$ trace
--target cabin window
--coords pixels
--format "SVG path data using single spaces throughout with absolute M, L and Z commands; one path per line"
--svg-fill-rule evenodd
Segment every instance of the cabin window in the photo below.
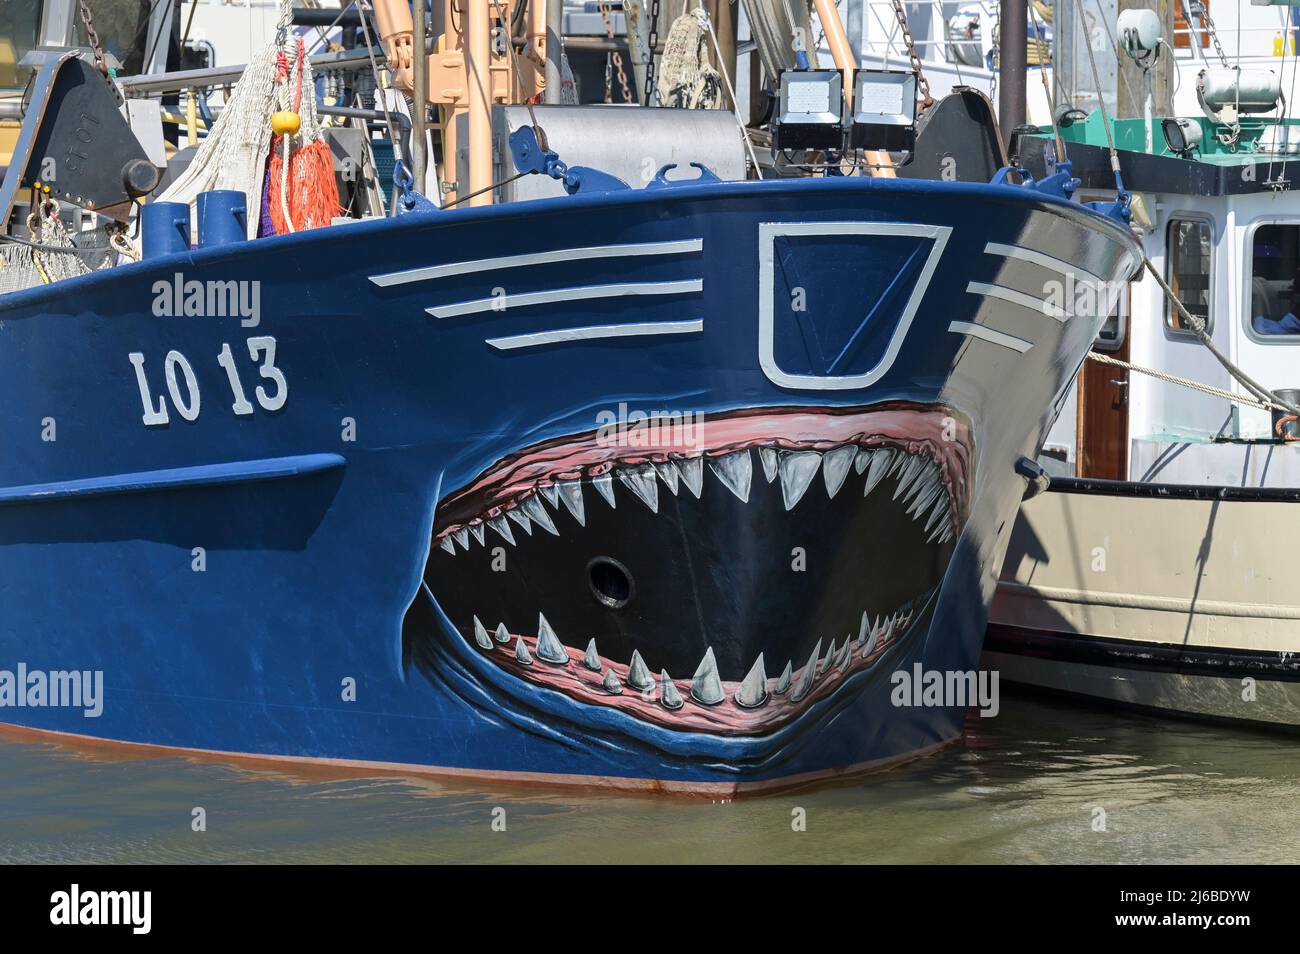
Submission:
M 151 24 L 158 3 L 147 0 L 95 0 L 91 4 L 94 27 L 104 50 L 113 54 L 122 64 L 121 72 L 125 75 L 146 72 L 160 42 L 166 47 L 167 42 Z M 79 16 L 75 18 L 77 42 L 89 46 L 84 26 Z
M 1129 310 L 1129 288 L 1126 283 L 1121 290 L 1114 307 L 1104 323 L 1094 344 L 1095 350 L 1109 352 L 1119 351 L 1123 345 L 1126 336 Z
M 1167 266 L 1166 279 L 1175 295 L 1189 313 L 1205 322 L 1207 331 L 1212 327 L 1210 314 L 1212 254 L 1213 243 L 1210 223 L 1202 220 L 1181 218 L 1173 218 L 1168 225 L 1166 258 Z M 1171 302 L 1166 305 L 1166 324 L 1173 331 L 1185 334 L 1194 333 Z
M 1297 280 L 1300 276 L 1300 224 L 1270 224 L 1257 227 L 1253 235 L 1250 282 L 1250 327 L 1255 334 L 1264 337 L 1300 335 L 1300 301 L 1297 296 Z
M 0 88 L 11 89 L 21 89 L 26 83 L 30 72 L 27 68 L 18 66 L 18 61 L 36 45 L 41 16 L 41 5 L 30 0 L 0 0 Z

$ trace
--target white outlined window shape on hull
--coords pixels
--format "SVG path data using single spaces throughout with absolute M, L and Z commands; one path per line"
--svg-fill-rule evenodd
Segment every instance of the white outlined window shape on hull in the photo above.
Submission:
M 934 274 L 952 230 L 949 226 L 903 223 L 818 222 L 814 223 L 760 223 L 758 241 L 759 320 L 758 337 L 760 366 L 768 379 L 779 386 L 804 390 L 844 390 L 866 388 L 880 380 L 889 370 L 896 359 Z M 862 373 L 843 375 L 824 375 L 787 372 L 778 365 L 776 355 L 775 281 L 776 240 L 781 237 L 823 237 L 827 236 L 881 236 L 931 240 L 931 247 L 884 351 L 875 365 Z

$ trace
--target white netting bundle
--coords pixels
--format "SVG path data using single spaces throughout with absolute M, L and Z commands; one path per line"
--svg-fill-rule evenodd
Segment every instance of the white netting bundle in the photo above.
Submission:
M 45 250 L 31 245 L 3 242 L 0 246 L 0 293 L 15 291 L 85 274 L 91 271 L 81 254 Z M 28 221 L 33 243 L 53 249 L 74 247 L 71 237 L 58 218 L 31 216 Z
M 657 86 L 660 106 L 700 109 L 716 109 L 725 106 L 722 78 L 708 61 L 709 28 L 704 11 L 698 9 L 692 13 L 684 13 L 673 21 L 664 46 Z
M 202 142 L 188 167 L 155 201 L 188 203 L 192 207 L 191 235 L 197 235 L 197 218 L 193 209 L 198 194 L 217 189 L 228 189 L 243 192 L 248 198 L 248 238 L 256 237 L 266 161 L 271 141 L 272 131 L 267 119 L 276 108 L 277 48 L 269 46 L 257 54 L 245 70 L 208 135 Z

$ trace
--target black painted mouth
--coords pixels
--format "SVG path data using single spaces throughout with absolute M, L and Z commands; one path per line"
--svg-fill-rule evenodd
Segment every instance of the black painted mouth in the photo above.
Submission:
M 946 411 L 890 408 L 850 412 L 805 411 L 731 415 L 711 432 L 726 443 L 683 451 L 610 450 L 596 464 L 586 436 L 522 452 L 445 501 L 425 579 L 442 610 L 478 652 L 522 679 L 679 728 L 723 732 L 773 728 L 856 671 L 869 666 L 895 641 L 942 580 L 961 524 L 971 453 L 964 435 L 936 441 L 936 418 L 953 423 Z M 818 427 L 817 415 L 833 418 L 834 428 Z

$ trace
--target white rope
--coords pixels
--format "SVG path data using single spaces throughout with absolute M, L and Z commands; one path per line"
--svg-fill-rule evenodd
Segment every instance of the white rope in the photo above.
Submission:
M 196 200 L 200 193 L 217 189 L 229 189 L 244 193 L 247 204 L 247 238 L 257 237 L 266 163 L 272 136 L 269 118 L 275 110 L 277 98 L 277 46 L 273 41 L 254 56 L 234 88 L 226 104 L 187 168 L 155 201 L 183 202 L 191 206 L 191 234 L 197 236 Z M 291 14 L 291 0 L 280 0 L 280 25 L 287 27 Z M 304 72 L 304 83 L 310 75 Z M 304 131 L 307 118 L 304 114 Z
M 1089 351 L 1086 358 L 1100 363 L 1124 368 L 1130 371 L 1141 373 L 1166 382 L 1188 388 L 1233 402 L 1261 410 L 1286 410 L 1283 406 L 1224 390 L 1199 382 L 1150 368 L 1137 365 L 1093 351 Z
M 698 10 L 693 13 L 684 13 L 674 21 L 665 40 L 658 79 L 658 100 L 661 105 L 682 108 L 718 108 L 722 105 L 718 83 L 721 77 L 707 60 L 707 48 L 708 26 Z
M 231 189 L 245 193 L 248 206 L 248 238 L 256 238 L 266 161 L 272 135 L 268 118 L 274 110 L 276 91 L 276 48 L 271 45 L 258 53 L 247 67 L 209 133 L 200 145 L 189 166 L 155 201 L 181 202 L 191 205 L 191 234 L 197 236 L 197 216 L 194 208 L 198 194 L 216 189 Z

